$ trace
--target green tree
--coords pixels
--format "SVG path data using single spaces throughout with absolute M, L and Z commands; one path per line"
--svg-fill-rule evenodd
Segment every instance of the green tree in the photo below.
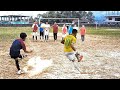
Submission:
M 87 15 L 87 18 L 91 24 L 92 23 L 94 22 L 94 18 L 96 17 L 94 17 L 92 12 L 90 10 Z
M 83 11 L 48 11 L 48 12 L 41 14 L 43 15 L 39 14 L 38 17 L 41 16 L 44 18 L 79 18 L 81 20 L 87 20 L 91 23 L 95 22 L 94 21 L 94 17 L 92 12 L 90 10 L 89 12 Z M 73 20 L 49 20 L 49 22 L 56 22 L 54 21 L 59 22 L 70 22 Z
M 29 19 L 29 23 L 33 23 L 34 21 L 33 17 L 31 16 Z

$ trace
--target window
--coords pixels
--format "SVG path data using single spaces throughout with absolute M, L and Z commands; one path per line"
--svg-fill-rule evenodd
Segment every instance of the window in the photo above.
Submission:
M 112 17 L 109 17 L 109 20 L 112 20 Z
M 115 18 L 115 21 L 120 21 L 120 18 Z

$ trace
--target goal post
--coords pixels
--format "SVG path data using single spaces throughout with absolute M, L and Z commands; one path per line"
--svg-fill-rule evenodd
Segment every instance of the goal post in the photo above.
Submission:
M 65 20 L 77 20 L 78 22 L 78 30 L 79 28 L 79 18 L 39 18 L 39 23 L 40 25 L 40 21 L 43 19 L 51 20 L 55 19 L 53 20 L 62 20 L 60 19 Z

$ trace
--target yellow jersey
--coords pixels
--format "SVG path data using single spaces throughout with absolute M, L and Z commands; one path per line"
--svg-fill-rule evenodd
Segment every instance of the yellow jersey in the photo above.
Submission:
M 68 35 L 63 39 L 65 40 L 64 43 L 64 52 L 72 52 L 75 51 L 71 48 L 71 44 L 77 43 L 76 42 L 76 38 L 72 35 Z

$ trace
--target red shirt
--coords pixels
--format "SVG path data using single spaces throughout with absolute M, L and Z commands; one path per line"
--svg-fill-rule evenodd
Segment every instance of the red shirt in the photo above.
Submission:
M 65 26 L 64 25 L 62 33 L 65 34 L 67 33 L 67 27 Z
M 84 27 L 83 26 L 80 30 L 80 34 L 83 35 L 85 35 L 86 31 L 86 28 Z
M 23 40 L 21 39 L 17 39 L 21 44 L 23 50 L 26 51 L 26 46 Z
M 58 33 L 58 26 L 59 25 L 55 24 L 53 26 L 53 33 Z
M 33 32 L 37 32 L 38 28 L 38 26 L 35 22 L 35 24 L 33 24 Z

